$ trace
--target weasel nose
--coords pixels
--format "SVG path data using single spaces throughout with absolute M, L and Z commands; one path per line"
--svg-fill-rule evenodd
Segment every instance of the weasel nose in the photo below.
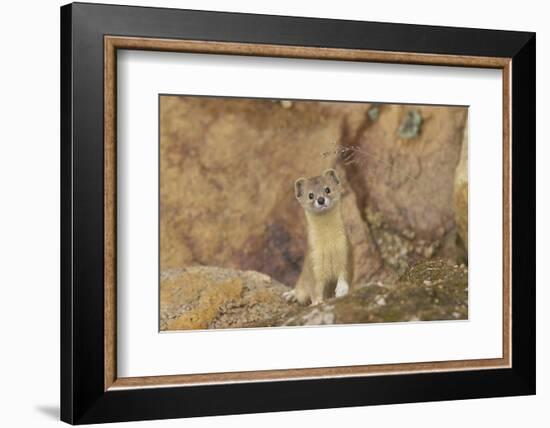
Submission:
M 322 196 L 320 196 L 317 200 L 319 204 L 320 205 L 324 205 L 325 201 L 325 198 Z

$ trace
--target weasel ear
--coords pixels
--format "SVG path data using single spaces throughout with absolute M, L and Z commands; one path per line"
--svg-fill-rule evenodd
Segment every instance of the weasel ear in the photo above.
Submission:
M 303 194 L 304 188 L 305 178 L 299 178 L 299 179 L 295 181 L 295 195 L 297 199 L 301 199 L 300 198 Z
M 340 184 L 340 181 L 334 169 L 328 169 L 323 172 L 323 176 L 327 177 L 332 180 L 333 180 L 334 183 L 338 185 Z

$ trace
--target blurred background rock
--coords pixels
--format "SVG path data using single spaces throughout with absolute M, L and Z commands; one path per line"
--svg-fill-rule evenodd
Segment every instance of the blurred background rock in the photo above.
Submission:
M 343 215 L 354 250 L 355 282 L 358 288 L 377 283 L 390 289 L 418 263 L 436 259 L 453 268 L 467 264 L 468 175 L 467 170 L 467 108 L 380 104 L 174 96 L 162 96 L 160 102 L 160 272 L 171 272 L 194 266 L 207 266 L 261 272 L 283 286 L 293 286 L 300 272 L 306 248 L 305 218 L 294 196 L 293 184 L 297 178 L 318 175 L 328 167 L 336 168 L 344 184 Z M 161 295 L 172 295 L 168 287 L 178 282 L 169 281 L 161 287 Z M 165 313 L 164 324 L 173 314 Z M 189 307 L 189 302 L 183 302 L 178 307 Z

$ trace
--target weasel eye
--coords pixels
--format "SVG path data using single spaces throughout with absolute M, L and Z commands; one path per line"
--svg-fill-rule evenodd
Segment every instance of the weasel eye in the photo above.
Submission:
M 314 194 L 313 193 L 309 193 L 309 199 L 313 199 L 314 198 Z
M 326 187 L 325 190 L 326 194 L 329 194 L 331 191 L 329 187 Z

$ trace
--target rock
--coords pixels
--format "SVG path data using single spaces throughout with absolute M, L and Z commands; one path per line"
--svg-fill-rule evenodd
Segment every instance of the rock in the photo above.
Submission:
M 287 303 L 281 295 L 290 289 L 266 275 L 256 272 L 198 266 L 166 271 L 161 275 L 160 296 L 160 330 L 216 329 L 243 327 L 251 323 L 260 323 L 275 316 L 282 316 L 297 305 Z
M 160 181 L 160 271 L 184 266 L 205 265 L 264 272 L 282 283 L 294 285 L 301 270 L 306 247 L 306 227 L 304 215 L 294 196 L 294 181 L 299 177 L 317 175 L 338 162 L 336 156 L 322 156 L 334 150 L 334 143 L 339 139 L 343 118 L 354 116 L 366 117 L 370 104 L 320 103 L 314 102 L 285 104 L 268 101 L 252 101 L 244 99 L 230 99 L 220 102 L 220 98 L 163 96 L 161 100 L 160 145 L 161 176 Z M 371 253 L 375 247 L 367 233 L 359 241 L 365 248 L 358 249 L 358 253 Z M 361 219 L 359 208 L 355 205 L 353 217 Z M 362 272 L 365 277 L 371 276 L 375 272 Z M 372 269 L 378 269 L 378 263 L 372 263 Z
M 456 229 L 453 205 L 454 173 L 460 154 L 460 143 L 467 116 L 465 108 L 422 106 L 414 107 L 422 119 L 413 139 L 400 138 L 398 129 L 410 112 L 410 106 L 357 103 L 279 102 L 206 97 L 162 96 L 160 100 L 160 265 L 161 271 L 187 266 L 203 265 L 261 272 L 284 284 L 293 286 L 301 270 L 306 246 L 305 218 L 293 195 L 293 183 L 300 176 L 313 176 L 330 167 L 337 168 L 346 184 L 346 195 L 343 201 L 345 221 L 353 241 L 358 283 L 391 278 L 402 273 L 412 264 L 435 256 L 456 260 L 455 235 Z M 410 121 L 412 125 L 418 122 L 414 114 Z
M 346 190 L 341 199 L 341 205 L 342 215 L 349 240 L 353 249 L 353 255 L 354 273 L 353 284 L 362 284 L 374 278 L 375 276 L 380 277 L 384 274 L 384 262 L 373 240 L 369 225 L 365 220 L 358 208 L 358 203 L 356 195 L 351 189 L 343 166 L 337 165 L 337 173 L 341 180 L 343 188 Z
M 454 185 L 454 200 L 455 218 L 457 226 L 458 235 L 461 239 L 465 249 L 467 252 L 468 244 L 468 131 L 466 126 L 463 132 L 463 136 L 460 159 L 456 169 Z
M 369 283 L 344 297 L 330 300 L 314 307 L 298 307 L 289 312 L 270 320 L 254 324 L 256 326 L 293 326 L 331 324 L 344 324 L 421 321 L 468 319 L 468 301 L 467 268 L 450 265 L 443 261 L 428 261 L 414 266 L 394 284 Z
M 453 199 L 455 172 L 460 156 L 463 134 L 467 118 L 467 110 L 463 108 L 416 106 L 415 110 L 421 119 L 412 113 L 409 106 L 399 105 L 381 105 L 378 119 L 374 122 L 365 120 L 361 126 L 348 118 L 344 119 L 339 141 L 347 154 L 343 156 L 349 182 L 357 198 L 359 210 L 370 227 L 370 232 L 385 263 L 401 274 L 411 265 L 431 257 L 444 257 L 456 261 L 461 253 L 455 244 L 456 226 Z M 419 125 L 414 138 L 406 139 L 398 137 L 404 121 Z

